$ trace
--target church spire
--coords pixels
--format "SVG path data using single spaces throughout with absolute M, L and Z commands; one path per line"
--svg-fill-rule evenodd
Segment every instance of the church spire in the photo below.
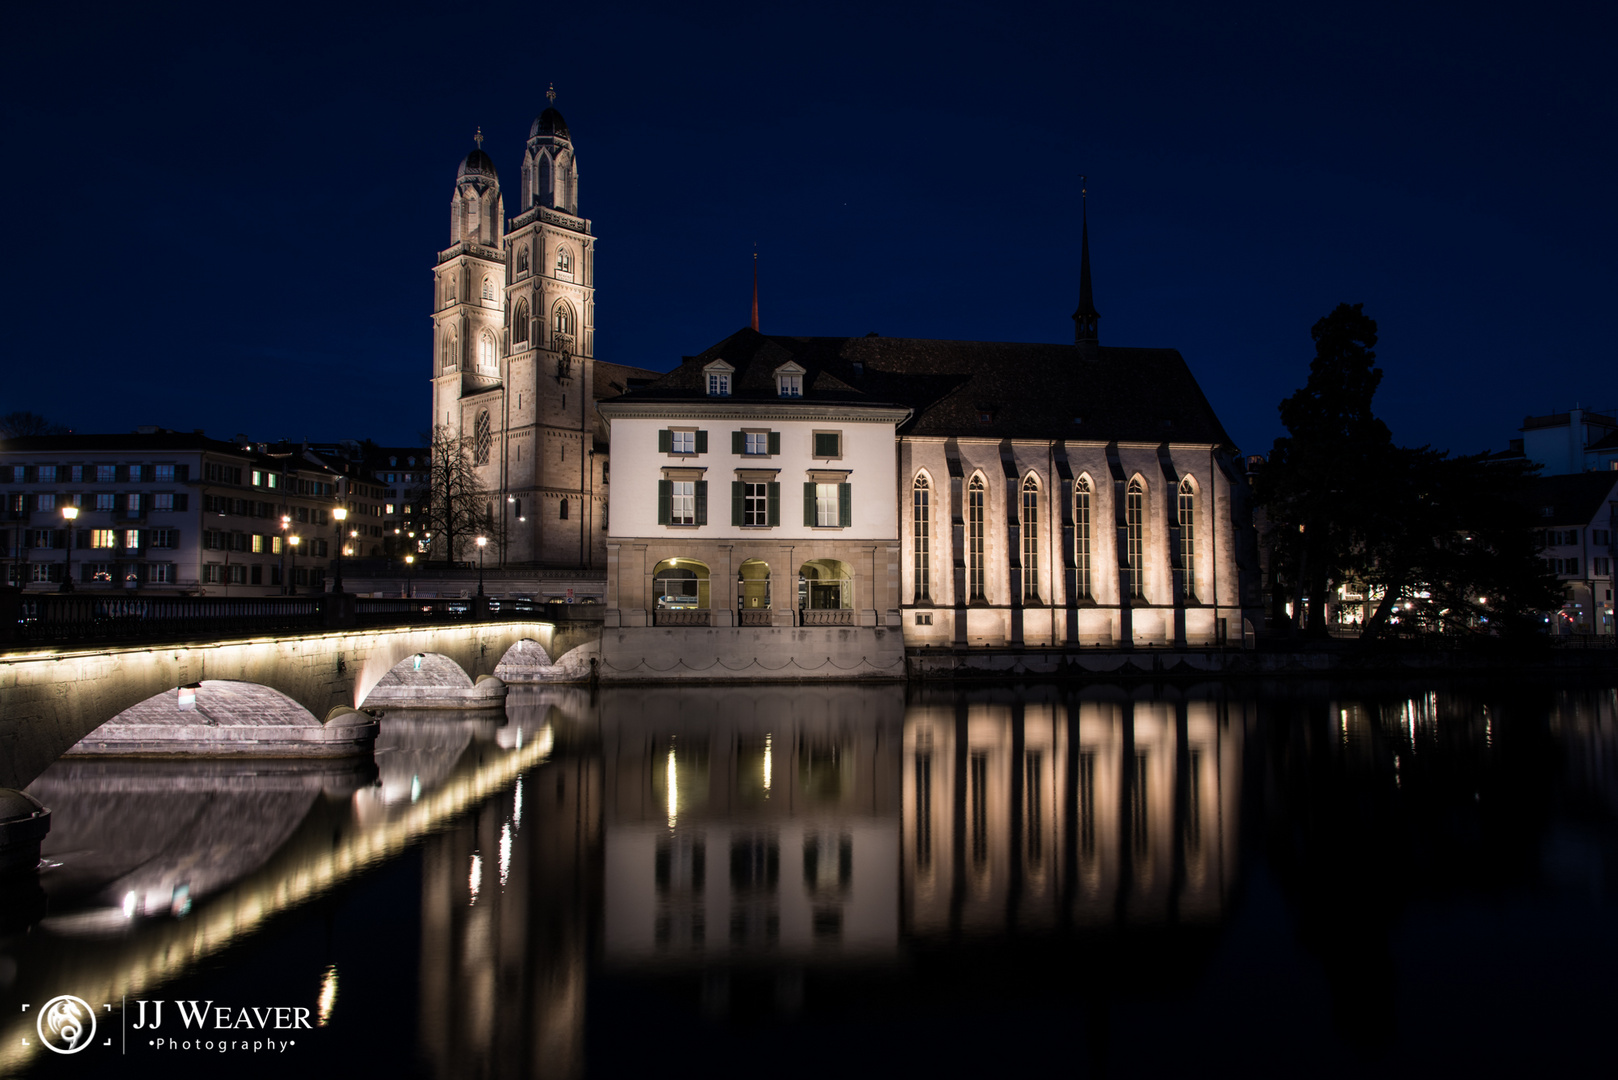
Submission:
M 758 255 L 755 249 L 753 264 L 753 286 L 751 320 L 751 328 L 755 331 L 759 330 L 758 272 Z
M 1094 349 L 1098 344 L 1098 328 L 1099 314 L 1095 308 L 1093 298 L 1088 240 L 1087 209 L 1087 187 L 1081 187 L 1082 223 L 1080 282 L 1080 293 L 1078 306 L 1072 317 L 1076 323 L 1075 342 L 1082 349 Z M 1081 185 L 1087 179 L 1081 176 Z

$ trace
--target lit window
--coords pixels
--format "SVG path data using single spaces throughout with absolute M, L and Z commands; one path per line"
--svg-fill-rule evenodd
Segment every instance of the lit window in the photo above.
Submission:
M 1131 480 L 1126 493 L 1126 553 L 1129 583 L 1129 593 L 1131 597 L 1140 598 L 1144 597 L 1143 572 L 1143 526 L 1144 488 L 1138 477 Z
M 969 593 L 971 601 L 982 601 L 986 598 L 985 587 L 984 514 L 985 486 L 981 475 L 975 475 L 968 487 L 968 517 Z
M 802 376 L 798 374 L 784 374 L 779 377 L 779 395 L 783 397 L 798 397 L 802 395 Z
M 839 484 L 817 483 L 815 489 L 816 525 L 820 527 L 837 527 L 840 523 L 839 498 Z
M 115 530 L 91 530 L 91 547 L 99 549 L 111 549 L 115 547 L 117 540 Z
M 1180 531 L 1180 552 L 1182 571 L 1183 590 L 1184 597 L 1191 598 L 1195 596 L 1195 493 L 1191 478 L 1185 477 L 1180 485 L 1178 499 L 1178 516 Z
M 138 530 L 125 530 L 123 534 L 123 547 L 126 549 L 138 549 L 140 546 L 140 534 Z
M 1039 489 L 1035 478 L 1031 475 L 1026 478 L 1022 487 L 1022 517 L 1021 521 L 1022 577 L 1023 594 L 1025 601 L 1038 601 L 1038 499 Z
M 689 525 L 696 523 L 695 510 L 695 483 L 690 481 L 673 481 L 671 491 L 670 524 Z
M 1075 503 L 1074 512 L 1075 534 L 1075 592 L 1078 597 L 1089 597 L 1091 593 L 1091 487 L 1088 477 L 1080 477 L 1075 484 Z
M 913 572 L 915 601 L 919 603 L 929 599 L 930 569 L 930 487 L 926 476 L 918 474 L 913 486 Z

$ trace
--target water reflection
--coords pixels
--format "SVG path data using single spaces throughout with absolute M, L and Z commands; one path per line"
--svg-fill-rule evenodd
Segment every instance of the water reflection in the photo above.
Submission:
M 962 1040 L 989 1039 L 995 1004 L 1019 996 L 1083 1017 L 1049 1051 L 1116 1066 L 1109 1033 L 1136 1002 L 1187 1037 L 1132 1048 L 1132 1065 L 1198 1066 L 1191 1049 L 1278 1037 L 1230 1018 L 1263 1015 L 1278 996 L 1335 1025 L 1335 1039 L 1371 1055 L 1437 1038 L 1443 1026 L 1399 1011 L 1418 985 L 1435 997 L 1510 996 L 1520 980 L 1554 991 L 1581 954 L 1555 935 L 1589 911 L 1610 926 L 1618 868 L 1618 697 L 1612 687 L 1287 684 L 981 688 L 961 691 L 852 686 L 513 690 L 504 713 L 389 714 L 371 769 L 84 761 L 54 767 L 34 790 L 57 813 L 43 876 L 49 910 L 0 944 L 0 1073 L 29 1062 L 16 1006 L 64 991 L 112 1002 L 211 977 L 205 962 L 279 927 L 322 926 L 301 991 L 319 1016 L 318 1045 L 352 1064 L 446 1077 L 624 1073 L 652 1068 L 655 1041 L 591 1035 L 650 1026 L 686 1038 L 705 1013 L 716 1046 L 760 1013 L 830 1024 L 851 1010 L 867 1032 L 904 1032 L 906 1008 L 969 1018 Z M 1529 959 L 1459 984 L 1433 981 L 1461 965 L 1445 943 L 1451 918 L 1491 904 L 1491 937 L 1465 946 L 1485 958 L 1505 940 L 1548 940 Z M 410 851 L 418 861 L 349 931 L 380 935 L 360 961 L 330 934 L 331 910 L 358 901 L 361 879 Z M 260 966 L 236 979 L 268 978 L 283 958 L 236 949 L 230 963 Z M 1577 941 L 1594 958 L 1618 954 L 1612 932 L 1583 928 Z M 385 1023 L 414 1032 L 378 1043 L 364 1010 L 386 1007 Z M 407 929 L 371 930 L 364 916 L 408 911 Z M 1208 997 L 1229 999 L 1228 1030 L 1211 1025 Z M 1272 984 L 1239 973 L 1261 956 Z

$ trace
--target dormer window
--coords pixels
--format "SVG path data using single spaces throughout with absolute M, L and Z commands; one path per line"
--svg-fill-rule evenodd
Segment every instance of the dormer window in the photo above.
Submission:
M 805 370 L 794 362 L 789 362 L 774 370 L 779 397 L 801 397 L 803 392 L 803 378 Z
M 704 369 L 708 396 L 729 396 L 731 392 L 731 377 L 735 368 L 722 360 L 718 360 L 706 365 Z

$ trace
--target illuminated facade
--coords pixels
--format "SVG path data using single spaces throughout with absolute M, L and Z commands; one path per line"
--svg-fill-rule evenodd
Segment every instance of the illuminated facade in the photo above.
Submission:
M 467 439 L 482 482 L 490 494 L 486 512 L 510 562 L 598 568 L 605 563 L 607 445 L 595 413 L 595 401 L 626 390 L 628 377 L 652 374 L 597 361 L 594 352 L 595 237 L 590 220 L 578 215 L 578 166 L 568 125 L 553 106 L 533 120 L 522 159 L 520 197 L 510 218 L 495 165 L 480 143 L 460 164 L 451 200 L 450 246 L 440 252 L 434 272 L 432 423 Z

